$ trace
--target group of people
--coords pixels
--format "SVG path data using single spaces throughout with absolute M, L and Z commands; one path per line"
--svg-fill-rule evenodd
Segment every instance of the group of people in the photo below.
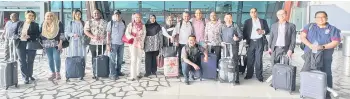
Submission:
M 69 38 L 68 56 L 86 56 L 86 46 L 88 46 L 93 58 L 107 51 L 111 53 L 110 77 L 115 80 L 124 75 L 121 71 L 124 53 L 124 38 L 133 39 L 135 40 L 129 44 L 130 58 L 131 59 L 129 80 L 140 79 L 141 54 L 145 52 L 145 72 L 144 77 L 157 74 L 157 56 L 162 53 L 162 48 L 166 46 L 177 46 L 177 52 L 179 60 L 179 74 L 185 76 L 185 82 L 189 85 L 189 77 L 195 73 L 189 73 L 189 71 L 198 71 L 201 67 L 198 61 L 202 61 L 206 62 L 208 59 L 208 53 L 215 53 L 217 57 L 217 62 L 220 60 L 223 43 L 233 45 L 232 53 L 235 63 L 238 63 L 238 47 L 240 41 L 245 40 L 248 46 L 247 51 L 247 72 L 244 79 L 251 79 L 255 70 L 256 77 L 258 81 L 263 82 L 263 66 L 262 59 L 264 51 L 268 51 L 272 57 L 272 64 L 279 63 L 281 56 L 286 55 L 291 59 L 295 49 L 296 41 L 296 25 L 287 21 L 287 14 L 285 10 L 279 10 L 276 14 L 278 21 L 269 28 L 267 21 L 258 17 L 258 9 L 250 8 L 250 18 L 244 21 L 243 31 L 234 21 L 231 13 L 225 14 L 223 23 L 218 19 L 215 12 L 211 12 L 209 19 L 204 19 L 200 10 L 195 10 L 195 17 L 191 19 L 189 12 L 184 12 L 181 20 L 175 24 L 171 15 L 166 17 L 166 24 L 161 25 L 156 22 L 156 15 L 151 15 L 146 23 L 142 23 L 142 15 L 138 13 L 133 14 L 131 22 L 127 24 L 121 17 L 121 12 L 118 10 L 113 13 L 112 20 L 108 22 L 102 18 L 100 10 L 94 10 L 92 14 L 92 19 L 84 22 L 81 18 L 82 12 L 78 10 L 74 10 L 72 15 L 73 20 L 64 27 L 55 14 L 51 12 L 46 12 L 44 21 L 39 28 L 39 24 L 34 22 L 36 15 L 34 11 L 25 11 L 25 21 L 19 21 L 18 16 L 14 13 L 10 15 L 11 21 L 8 21 L 5 27 L 5 33 L 1 36 L 6 38 L 7 45 L 6 46 L 6 59 L 9 58 L 10 38 L 14 38 L 17 41 L 16 46 L 23 78 L 25 79 L 25 84 L 29 84 L 29 80 L 36 80 L 32 77 L 33 71 L 33 64 L 37 48 L 34 43 L 40 40 L 49 60 L 49 64 L 52 74 L 48 79 L 61 79 L 60 72 L 60 67 L 61 63 L 60 54 L 63 42 Z M 332 88 L 332 74 L 331 70 L 332 56 L 334 49 L 340 42 L 340 30 L 331 25 L 327 21 L 327 12 L 320 11 L 315 14 L 315 23 L 310 23 L 303 28 L 300 35 L 302 43 L 306 46 L 303 52 L 308 52 L 311 50 L 320 50 L 324 51 L 323 68 L 320 69 L 327 74 L 327 85 Z M 204 53 L 204 58 L 200 60 L 194 59 L 193 55 L 199 55 L 195 53 Z M 268 40 L 265 35 L 271 35 Z M 239 84 L 239 78 L 234 82 Z M 319 45 L 313 45 L 315 41 Z M 191 50 L 194 48 L 199 50 Z

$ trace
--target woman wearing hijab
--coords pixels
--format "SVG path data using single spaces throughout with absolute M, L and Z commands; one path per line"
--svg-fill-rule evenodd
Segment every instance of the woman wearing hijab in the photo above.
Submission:
M 47 55 L 49 62 L 50 69 L 52 73 L 52 75 L 47 79 L 51 80 L 56 79 L 58 80 L 61 79 L 60 72 L 61 61 L 60 57 L 60 53 L 62 49 L 62 40 L 64 39 L 64 35 L 60 35 L 64 33 L 64 28 L 62 23 L 58 20 L 57 16 L 52 12 L 47 12 L 45 15 L 45 19 L 43 23 L 42 24 L 41 31 L 41 35 L 42 43 Z
M 84 32 L 84 23 L 81 19 L 82 15 L 82 12 L 79 10 L 74 10 L 72 13 L 73 19 L 70 23 L 66 25 L 65 34 L 66 37 L 70 38 L 68 52 L 67 58 L 68 57 L 78 56 L 85 57 L 86 53 L 85 50 L 86 46 L 84 44 L 84 38 L 83 40 Z
M 129 80 L 133 80 L 141 78 L 140 73 L 141 60 L 142 54 L 142 50 L 144 47 L 144 42 L 146 34 L 146 29 L 145 25 L 141 22 L 141 19 L 142 17 L 140 13 L 137 13 L 133 15 L 133 17 L 132 22 L 128 24 L 125 34 L 127 39 L 134 39 L 132 43 L 131 43 L 129 47 L 130 53 L 131 62 L 130 71 L 130 76 Z
M 17 41 L 17 53 L 19 57 L 19 61 L 22 75 L 25 84 L 29 84 L 29 79 L 33 81 L 36 80 L 32 77 L 33 73 L 33 66 L 36 54 L 36 50 L 38 49 L 27 49 L 28 45 L 27 46 L 27 42 L 35 42 L 37 41 L 40 34 L 39 29 L 39 24 L 34 22 L 36 15 L 35 11 L 29 10 L 25 12 L 25 21 L 19 23 L 17 28 L 16 36 L 19 37 Z
M 162 38 L 161 27 L 156 21 L 156 17 L 155 15 L 151 15 L 149 19 L 146 24 L 146 35 L 144 44 L 145 44 L 144 50 L 145 52 L 145 70 L 146 72 L 144 76 L 147 77 L 151 75 L 151 74 L 156 75 L 157 67 L 157 57 L 159 53 L 160 48 L 161 49 L 163 39 L 162 41 Z

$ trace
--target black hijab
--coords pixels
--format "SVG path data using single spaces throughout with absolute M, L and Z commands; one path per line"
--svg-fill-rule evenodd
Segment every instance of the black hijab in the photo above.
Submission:
M 156 20 L 156 16 L 155 15 L 151 15 L 148 20 L 145 26 L 146 26 L 146 32 L 147 30 L 146 36 L 153 36 L 157 34 L 157 32 L 158 34 L 161 29 L 160 25 L 155 21 L 156 22 L 152 23 L 150 21 L 150 17 L 152 17 L 153 16 Z

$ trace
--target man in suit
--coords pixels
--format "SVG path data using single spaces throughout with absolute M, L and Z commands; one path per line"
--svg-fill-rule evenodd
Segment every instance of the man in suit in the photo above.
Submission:
M 296 42 L 296 28 L 295 24 L 287 22 L 286 15 L 286 11 L 284 10 L 279 10 L 276 14 L 279 20 L 278 22 L 274 23 L 271 27 L 271 31 L 269 41 L 270 42 L 268 47 L 269 47 L 268 53 L 269 51 L 270 55 L 272 52 L 272 65 L 277 64 L 275 63 L 280 63 L 281 60 L 280 60 L 283 55 L 287 55 L 290 59 L 294 50 Z M 287 60 L 286 62 L 288 62 Z
M 247 73 L 244 79 L 251 79 L 253 75 L 254 71 L 254 66 L 255 68 L 255 72 L 257 79 L 261 82 L 263 82 L 262 69 L 263 71 L 262 58 L 265 44 L 267 44 L 267 41 L 265 35 L 269 33 L 270 31 L 266 20 L 258 18 L 258 13 L 256 8 L 251 8 L 250 10 L 250 14 L 251 18 L 246 20 L 244 24 L 243 31 L 243 37 L 246 41 L 248 46 L 247 57 L 247 62 L 248 60 L 247 67 Z

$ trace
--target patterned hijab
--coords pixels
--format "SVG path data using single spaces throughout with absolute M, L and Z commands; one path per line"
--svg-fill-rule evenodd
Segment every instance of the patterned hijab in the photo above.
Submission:
M 48 39 L 52 39 L 54 38 L 58 35 L 59 29 L 59 22 L 57 16 L 52 12 L 48 12 L 44 15 L 46 16 L 51 15 L 52 17 L 52 21 L 50 22 L 45 19 L 42 26 L 42 36 L 43 36 Z

